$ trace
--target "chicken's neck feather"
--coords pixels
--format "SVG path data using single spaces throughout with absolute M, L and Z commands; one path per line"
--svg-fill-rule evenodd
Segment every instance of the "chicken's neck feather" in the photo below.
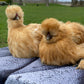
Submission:
M 22 18 L 21 20 L 13 20 L 9 19 L 7 20 L 8 24 L 8 28 L 18 28 L 24 26 Z

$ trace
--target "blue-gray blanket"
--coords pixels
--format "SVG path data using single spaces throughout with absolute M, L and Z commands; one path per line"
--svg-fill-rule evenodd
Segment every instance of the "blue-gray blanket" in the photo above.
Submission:
M 70 66 L 65 66 L 61 67 L 55 66 L 49 66 L 42 64 L 39 58 L 34 58 L 26 59 L 16 58 L 11 55 L 8 49 L 8 47 L 4 47 L 6 48 L 0 48 L 0 84 L 84 84 L 84 70 L 76 70 L 76 67 Z

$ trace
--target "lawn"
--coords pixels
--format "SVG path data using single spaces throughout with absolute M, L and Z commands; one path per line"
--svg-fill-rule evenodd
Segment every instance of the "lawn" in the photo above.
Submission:
M 46 18 L 51 18 L 49 17 L 57 18 L 57 19 L 65 22 L 71 20 L 69 21 L 81 22 L 79 23 L 84 24 L 84 7 L 70 7 L 59 5 L 54 5 L 56 4 L 52 5 L 52 4 L 48 7 L 44 6 L 46 5 L 41 5 L 37 7 L 36 5 L 31 5 L 21 6 L 24 12 L 24 24 L 35 23 L 41 23 L 43 19 L 44 20 Z M 6 6 L 0 6 L 0 47 L 4 47 L 7 46 L 7 19 L 5 13 Z

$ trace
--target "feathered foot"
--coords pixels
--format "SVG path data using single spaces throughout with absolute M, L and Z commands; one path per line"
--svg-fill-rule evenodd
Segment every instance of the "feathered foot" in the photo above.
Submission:
M 77 69 L 84 69 L 84 59 L 82 59 L 76 68 Z

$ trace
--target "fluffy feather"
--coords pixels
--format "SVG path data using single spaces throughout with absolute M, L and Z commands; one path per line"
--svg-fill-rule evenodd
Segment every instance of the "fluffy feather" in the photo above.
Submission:
M 77 68 L 75 69 L 83 69 L 84 71 L 84 59 L 82 59 L 79 64 Z
M 68 22 L 64 23 L 60 21 L 57 21 L 60 23 L 60 27 L 62 24 L 64 30 L 65 29 L 68 33 L 73 41 L 77 44 L 79 44 L 84 43 L 84 26 L 80 24 L 81 23 L 66 21 Z M 55 25 L 58 26 L 58 24 Z
M 70 34 L 72 39 L 75 43 L 79 44 L 84 43 L 84 26 L 76 22 L 68 22 L 65 24 L 64 25 L 65 28 L 69 34 L 69 36 Z
M 14 57 L 25 58 L 29 58 L 33 57 L 38 56 L 38 53 L 39 43 L 42 37 L 40 31 L 40 24 L 34 24 L 24 25 L 23 22 L 23 18 L 24 14 L 22 10 L 19 6 L 15 5 L 11 5 L 13 6 L 8 6 L 6 10 L 6 13 L 8 20 L 7 19 L 8 25 L 8 43 L 9 49 L 11 53 Z
M 80 58 L 84 58 L 84 54 L 81 50 L 81 49 L 84 50 L 84 48 L 82 46 L 78 45 L 72 40 L 71 35 L 67 29 L 65 28 L 66 26 L 65 24 L 61 25 L 60 25 L 59 21 L 53 18 L 49 18 L 51 19 L 47 19 L 43 21 L 41 25 L 41 29 L 43 36 L 43 37 L 40 43 L 39 48 L 39 53 L 42 63 L 44 63 L 50 65 L 57 65 L 62 66 L 60 65 L 75 64 Z M 47 39 L 47 37 L 50 37 L 50 39 Z

